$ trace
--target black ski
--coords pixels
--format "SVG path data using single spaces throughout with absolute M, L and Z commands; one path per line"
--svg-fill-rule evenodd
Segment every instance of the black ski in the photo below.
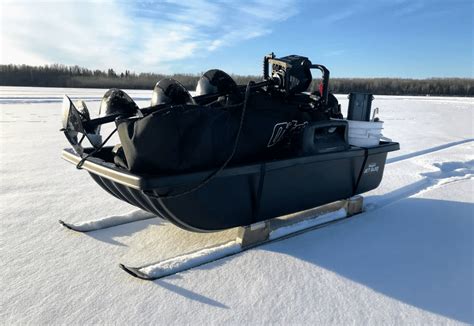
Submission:
M 243 247 L 237 252 L 227 254 L 220 257 L 216 259 L 213 259 L 196 264 L 192 266 L 181 269 L 178 271 L 167 273 L 166 272 L 156 277 L 155 276 L 151 276 L 141 271 L 142 269 L 161 263 L 159 262 L 149 264 L 145 264 L 141 266 L 135 267 L 131 267 L 124 264 L 119 264 L 119 267 L 129 274 L 139 279 L 151 281 L 156 280 L 179 273 L 199 267 L 229 257 L 234 256 L 241 253 L 253 248 L 258 247 L 263 245 L 280 241 L 311 231 L 326 227 L 348 219 L 354 215 L 349 215 L 344 217 L 343 217 L 332 220 L 303 229 L 288 234 L 274 239 L 270 239 L 257 243 Z M 217 247 L 224 244 L 218 244 L 212 247 Z

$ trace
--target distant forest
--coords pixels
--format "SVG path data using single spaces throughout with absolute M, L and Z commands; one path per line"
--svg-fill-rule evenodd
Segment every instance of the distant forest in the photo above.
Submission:
M 166 77 L 174 78 L 190 90 L 194 90 L 200 75 L 196 74 L 177 74 L 169 75 L 153 73 L 135 73 L 127 70 L 123 73 L 116 73 L 112 68 L 106 71 L 89 69 L 77 66 L 68 66 L 57 64 L 41 66 L 15 65 L 0 65 L 0 86 L 21 86 L 54 87 L 95 88 L 147 89 L 152 89 L 157 81 Z M 474 96 L 474 78 L 440 78 L 418 79 L 386 78 L 333 78 L 330 82 L 330 90 L 335 93 L 366 92 L 381 95 L 432 95 L 455 96 Z M 244 84 L 251 80 L 259 81 L 261 77 L 257 76 L 250 76 L 232 75 L 238 84 Z M 315 87 L 318 82 L 314 81 L 312 86 Z

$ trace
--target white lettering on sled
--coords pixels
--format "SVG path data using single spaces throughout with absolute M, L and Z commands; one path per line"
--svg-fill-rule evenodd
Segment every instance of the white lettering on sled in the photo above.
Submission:
M 273 146 L 280 142 L 284 136 L 287 132 L 300 131 L 309 123 L 306 121 L 299 124 L 297 120 L 293 120 L 290 122 L 282 122 L 275 124 L 272 134 L 270 138 L 267 146 L 268 148 Z
M 375 163 L 370 163 L 366 169 L 365 169 L 363 173 L 365 174 L 372 173 L 377 173 L 379 170 L 379 166 Z

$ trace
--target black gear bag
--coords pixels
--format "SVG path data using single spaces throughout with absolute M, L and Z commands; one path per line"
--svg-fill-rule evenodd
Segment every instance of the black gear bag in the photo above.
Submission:
M 176 105 L 141 118 L 131 118 L 117 121 L 118 131 L 123 150 L 124 158 L 114 161 L 125 162 L 127 169 L 134 172 L 156 174 L 175 172 L 202 170 L 220 166 L 230 155 L 239 128 L 242 111 L 242 105 L 219 108 L 195 105 Z M 248 102 L 238 146 L 230 164 L 248 163 L 282 157 L 288 155 L 293 151 L 289 144 L 295 133 L 299 133 L 310 120 L 310 115 L 299 110 L 296 104 L 292 104 L 264 93 L 256 93 L 251 96 Z

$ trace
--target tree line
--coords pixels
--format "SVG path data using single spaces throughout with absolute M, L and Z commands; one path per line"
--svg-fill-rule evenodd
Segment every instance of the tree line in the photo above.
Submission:
M 173 78 L 177 80 L 190 90 L 194 90 L 201 74 L 176 74 L 170 75 L 154 73 L 137 73 L 127 70 L 121 73 L 117 73 L 112 69 L 104 70 L 93 70 L 77 66 L 69 66 L 58 64 L 40 66 L 18 65 L 0 65 L 0 86 L 21 86 L 54 87 L 95 88 L 149 89 L 153 88 L 156 82 L 163 78 Z M 474 78 L 440 78 L 418 79 L 392 78 L 333 78 L 330 82 L 330 88 L 333 93 L 365 92 L 380 95 L 431 95 L 454 96 L 474 96 Z M 259 81 L 261 77 L 257 76 L 251 76 L 231 75 L 238 84 L 245 84 L 251 80 Z M 314 80 L 311 87 L 313 89 L 317 88 L 319 81 Z
M 405 95 L 462 96 L 474 96 L 474 79 L 464 78 L 439 78 L 417 79 L 387 78 L 333 78 L 330 82 L 330 88 L 334 93 L 345 94 L 352 92 L 362 92 L 371 93 L 379 95 Z

